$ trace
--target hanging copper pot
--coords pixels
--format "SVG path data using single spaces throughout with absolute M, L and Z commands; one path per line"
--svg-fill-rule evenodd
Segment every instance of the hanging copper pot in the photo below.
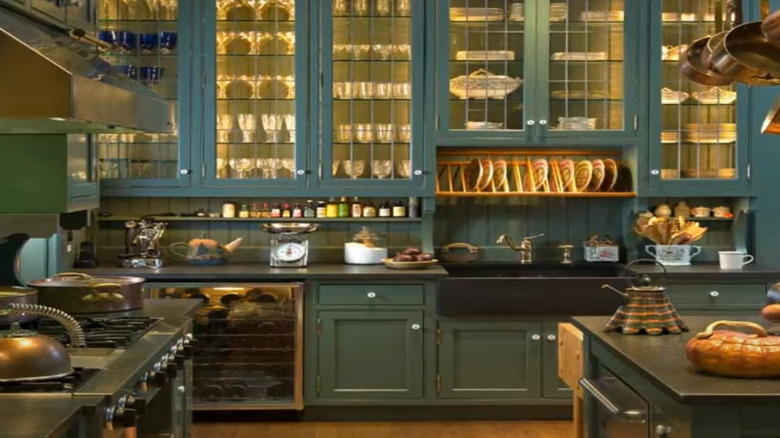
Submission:
M 768 15 L 762 22 L 761 26 L 761 30 L 764 36 L 770 41 L 776 44 L 780 44 L 780 9 Z
M 720 74 L 709 69 L 704 63 L 704 55 L 710 36 L 694 40 L 680 57 L 679 67 L 682 74 L 694 82 L 705 85 L 714 86 L 720 86 L 729 85 L 733 82 L 731 78 Z
M 780 47 L 770 42 L 761 31 L 761 21 L 741 24 L 728 31 L 725 37 L 717 44 L 712 55 L 709 60 L 709 67 L 720 74 L 733 80 L 750 85 L 780 85 Z

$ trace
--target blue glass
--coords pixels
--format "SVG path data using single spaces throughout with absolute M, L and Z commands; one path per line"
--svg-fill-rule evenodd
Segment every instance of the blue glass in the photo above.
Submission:
M 138 75 L 138 71 L 136 66 L 134 65 L 118 65 L 117 68 L 118 71 L 126 76 L 131 77 L 129 78 L 137 79 Z
M 140 77 L 141 81 L 150 83 L 155 84 L 161 80 L 166 69 L 158 66 L 141 66 L 140 69 Z
M 166 32 L 164 31 L 159 33 L 159 47 L 163 53 L 168 53 L 174 50 L 177 44 L 178 34 L 175 32 Z
M 158 45 L 158 33 L 143 33 L 139 35 L 139 42 L 140 48 L 144 51 L 152 51 L 156 49 Z
M 101 30 L 98 34 L 99 39 L 109 44 L 113 45 L 117 44 L 118 38 L 117 31 L 111 30 Z
M 118 31 L 118 35 L 117 42 L 122 48 L 129 51 L 135 49 L 137 45 L 137 38 L 135 33 L 127 31 Z

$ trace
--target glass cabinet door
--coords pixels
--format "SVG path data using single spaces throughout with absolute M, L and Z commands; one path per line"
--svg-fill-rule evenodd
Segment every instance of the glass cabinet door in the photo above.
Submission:
M 98 180 L 95 171 L 96 166 L 94 136 L 85 134 L 68 134 L 67 147 L 68 151 L 67 158 L 69 189 L 69 197 L 77 197 L 92 196 L 97 194 Z
M 698 38 L 717 33 L 714 13 L 717 0 L 659 0 L 653 4 L 656 34 L 652 36 L 653 76 L 659 79 L 651 85 L 651 124 L 654 128 L 650 144 L 651 164 L 650 177 L 651 185 L 676 183 L 687 186 L 702 184 L 707 187 L 746 184 L 747 152 L 743 145 L 744 129 L 739 130 L 745 113 L 746 91 L 745 86 L 727 85 L 703 85 L 690 80 L 680 72 L 679 61 L 688 45 Z
M 627 87 L 629 75 L 636 75 L 636 64 L 630 60 L 638 50 L 637 38 L 626 39 L 627 28 L 639 29 L 637 2 L 624 0 L 552 0 L 548 3 L 541 3 L 536 18 L 542 29 L 537 29 L 537 35 L 547 35 L 547 49 L 539 53 L 540 85 L 539 90 L 545 93 L 540 99 L 538 119 L 534 120 L 540 136 L 581 136 L 589 134 L 600 137 L 635 135 L 635 103 L 638 95 L 637 87 Z
M 105 58 L 117 67 L 121 73 L 139 81 L 171 102 L 175 111 L 175 125 L 172 133 L 164 134 L 133 133 L 129 134 L 101 134 L 97 136 L 99 175 L 105 187 L 173 187 L 189 185 L 191 174 L 189 159 L 191 136 L 189 125 L 190 92 L 188 83 L 190 40 L 182 23 L 189 12 L 190 2 L 182 2 L 180 7 L 178 0 L 143 1 L 139 0 L 101 0 L 99 4 L 98 38 L 115 45 L 116 49 L 105 54 Z
M 206 104 L 205 155 L 206 183 L 211 186 L 277 186 L 304 185 L 306 181 L 306 80 L 304 40 L 305 23 L 303 2 L 290 0 L 257 1 L 243 0 L 219 0 L 207 11 L 206 30 L 211 46 L 205 49 L 207 54 L 206 77 L 216 81 L 207 80 L 205 100 Z
M 321 172 L 323 184 L 337 186 L 420 186 L 423 180 L 423 136 L 422 115 L 423 97 L 422 82 L 423 76 L 424 2 L 409 0 L 333 0 L 319 2 L 319 11 L 322 21 L 320 53 L 323 78 L 321 85 L 322 157 Z
M 537 2 L 526 2 L 522 0 L 442 0 L 438 2 L 441 27 L 437 28 L 438 41 L 437 49 L 437 66 L 445 66 L 446 75 L 440 74 L 436 77 L 443 81 L 437 84 L 438 100 L 437 129 L 442 137 L 450 136 L 465 139 L 507 137 L 525 137 L 533 121 L 527 110 L 534 87 L 533 78 L 535 45 L 526 43 L 526 35 L 533 35 L 536 22 L 533 18 Z

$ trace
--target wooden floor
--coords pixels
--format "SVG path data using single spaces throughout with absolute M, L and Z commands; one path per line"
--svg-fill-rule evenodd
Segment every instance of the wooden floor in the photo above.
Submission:
M 441 437 L 452 438 L 569 438 L 573 437 L 571 421 L 523 421 L 463 422 L 231 422 L 209 423 L 199 422 L 194 425 L 193 438 L 437 438 Z

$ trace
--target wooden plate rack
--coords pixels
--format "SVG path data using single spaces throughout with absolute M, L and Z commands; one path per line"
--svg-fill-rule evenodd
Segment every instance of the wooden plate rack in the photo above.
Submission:
M 529 150 L 507 149 L 495 150 L 473 149 L 445 149 L 437 151 L 437 168 L 436 191 L 437 196 L 461 197 L 517 197 L 524 196 L 621 198 L 637 196 L 636 192 L 631 191 L 631 174 L 629 169 L 620 163 L 621 152 L 614 150 Z M 617 181 L 611 189 L 603 190 L 607 184 L 602 184 L 597 188 L 586 184 L 578 189 L 577 185 L 574 181 L 574 168 L 583 168 L 585 173 L 593 172 L 592 160 L 612 158 L 617 164 Z M 568 180 L 561 175 L 573 174 Z M 567 173 L 564 168 L 572 170 Z

